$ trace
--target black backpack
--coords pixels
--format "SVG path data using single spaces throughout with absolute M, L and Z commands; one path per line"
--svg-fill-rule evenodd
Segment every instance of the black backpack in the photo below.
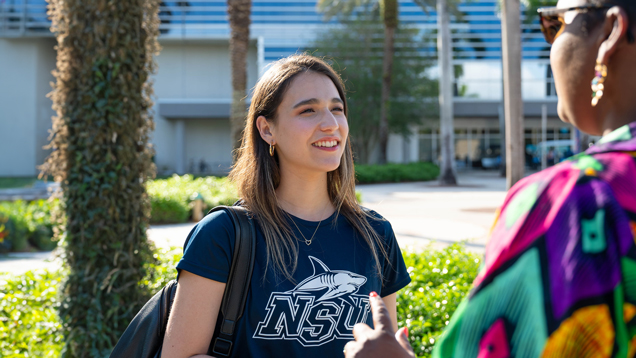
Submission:
M 208 214 L 220 210 L 225 210 L 231 218 L 235 229 L 235 243 L 231 267 L 220 309 L 214 334 L 208 350 L 209 355 L 227 357 L 231 354 L 233 337 L 236 323 L 243 313 L 253 270 L 255 254 L 255 231 L 253 223 L 245 208 L 238 206 L 216 206 Z M 160 358 L 163 341 L 169 315 L 176 294 L 177 280 L 172 280 L 148 301 L 134 318 L 118 341 L 111 354 L 110 358 Z M 188 244 L 187 240 L 184 247 Z

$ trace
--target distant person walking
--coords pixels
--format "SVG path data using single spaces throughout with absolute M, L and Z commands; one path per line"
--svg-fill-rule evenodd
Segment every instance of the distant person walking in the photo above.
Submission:
M 592 135 L 603 135 L 602 140 L 586 152 L 521 181 L 511 189 L 498 217 L 486 250 L 484 263 L 470 295 L 458 308 L 434 350 L 433 357 L 473 357 L 484 358 L 507 357 L 634 357 L 636 352 L 636 46 L 634 39 L 636 28 L 636 0 L 560 0 L 557 7 L 538 10 L 546 40 L 552 45 L 551 63 L 559 98 L 558 111 L 561 119 Z M 346 345 L 346 357 L 413 357 L 412 351 L 393 336 L 385 324 L 376 330 L 355 327 L 356 341 Z M 388 352 L 378 347 L 393 347 Z M 381 307 L 381 302 L 373 301 L 376 306 Z

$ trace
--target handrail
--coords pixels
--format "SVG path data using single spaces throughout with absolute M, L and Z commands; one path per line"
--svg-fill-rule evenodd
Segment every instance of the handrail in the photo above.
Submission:
M 229 30 L 226 9 L 226 0 L 189 0 L 187 1 L 162 1 L 160 5 L 160 38 L 169 39 L 183 39 L 228 38 Z M 501 57 L 501 26 L 494 0 L 485 2 L 481 0 L 463 4 L 458 8 L 465 13 L 460 22 L 452 22 L 451 27 L 455 60 L 478 59 L 493 59 Z M 305 29 L 310 26 L 319 31 L 324 28 L 324 16 L 316 11 L 316 0 L 253 0 L 252 15 L 252 32 L 268 38 L 289 38 L 290 33 L 298 34 L 286 28 L 299 26 Z M 0 37 L 51 37 L 50 20 L 47 14 L 47 4 L 45 0 L 0 0 Z M 433 37 L 436 30 L 435 8 L 426 12 L 409 0 L 400 0 L 400 20 L 405 24 L 417 28 Z M 549 46 L 543 42 L 538 24 L 530 24 L 522 23 L 523 58 L 546 59 L 549 55 Z M 435 42 L 421 52 L 426 57 L 432 59 L 436 58 Z M 304 42 L 318 31 L 305 31 L 303 35 Z

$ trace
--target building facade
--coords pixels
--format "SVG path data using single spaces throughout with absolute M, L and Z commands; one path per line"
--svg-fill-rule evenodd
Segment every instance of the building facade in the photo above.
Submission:
M 176 2 L 161 2 L 161 53 L 156 58 L 159 70 L 154 77 L 156 128 L 151 138 L 156 152 L 155 160 L 160 173 L 225 173 L 231 164 L 231 150 L 229 118 L 231 95 L 230 64 L 228 46 L 229 32 L 225 0 L 192 0 Z M 55 68 L 55 40 L 49 29 L 45 0 L 0 0 L 0 154 L 0 176 L 34 176 L 47 155 L 46 145 L 53 112 L 47 94 L 51 91 L 50 82 L 54 81 L 51 71 Z M 479 166 L 483 157 L 496 156 L 501 144 L 500 114 L 502 101 L 501 26 L 496 0 L 474 0 L 459 6 L 462 16 L 453 18 L 452 28 L 454 63 L 462 66 L 463 75 L 456 79 L 455 115 L 457 166 Z M 248 56 L 248 89 L 252 88 L 269 63 L 281 58 L 304 50 L 330 26 L 339 26 L 335 21 L 326 22 L 316 10 L 316 0 L 253 0 L 250 52 Z M 549 67 L 549 46 L 545 43 L 537 25 L 524 22 L 523 29 L 523 88 L 526 134 L 526 144 L 535 146 L 542 141 L 541 118 L 545 107 L 547 118 L 547 141 L 571 138 L 571 128 L 556 117 L 556 97 Z M 439 158 L 439 119 L 423 117 L 421 126 L 413 128 L 413 134 L 405 138 L 392 134 L 389 145 L 389 160 L 395 162 L 426 160 L 435 161 Z M 400 0 L 400 20 L 434 37 L 436 27 L 435 9 L 422 9 L 411 1 Z M 420 49 L 421 55 L 435 60 L 436 53 L 433 40 L 432 47 Z M 436 76 L 436 67 L 432 67 L 431 75 Z

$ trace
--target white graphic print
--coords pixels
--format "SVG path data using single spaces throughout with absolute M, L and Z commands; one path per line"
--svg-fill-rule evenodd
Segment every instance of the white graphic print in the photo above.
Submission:
M 369 305 L 368 296 L 356 294 L 361 286 L 367 281 L 366 277 L 348 271 L 338 270 L 330 270 L 321 260 L 309 255 L 314 271 L 313 275 L 302 281 L 292 290 L 285 292 L 273 292 L 270 296 L 266 309 L 267 313 L 266 318 L 259 323 L 253 338 L 273 340 L 296 340 L 306 347 L 320 346 L 335 339 L 353 340 L 352 330 L 355 323 L 366 322 L 369 312 Z

